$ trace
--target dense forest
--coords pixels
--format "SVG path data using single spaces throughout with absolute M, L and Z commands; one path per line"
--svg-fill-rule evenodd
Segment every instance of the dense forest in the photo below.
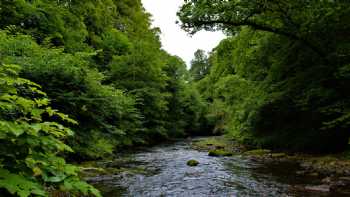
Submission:
M 69 192 L 74 195 L 88 195 L 101 196 L 98 190 L 79 178 L 79 167 L 70 163 L 107 158 L 130 147 L 151 145 L 174 138 L 198 135 L 225 134 L 245 145 L 254 147 L 318 153 L 343 151 L 348 147 L 350 134 L 350 2 L 333 0 L 273 0 L 269 1 L 261 0 L 240 1 L 236 0 L 187 0 L 178 12 L 181 28 L 193 34 L 201 30 L 222 31 L 228 36 L 210 54 L 198 49 L 188 71 L 182 58 L 169 54 L 161 48 L 159 28 L 151 28 L 151 15 L 144 10 L 140 0 L 1 0 L 0 5 L 0 73 L 0 190 L 1 194 L 19 196 L 47 196 L 57 191 Z
M 182 22 L 182 27 L 191 33 L 204 29 L 213 31 L 222 30 L 230 36 L 219 44 L 207 58 L 201 50 L 197 52 L 191 70 L 194 76 L 194 85 L 200 92 L 203 98 L 210 103 L 208 116 L 215 117 L 216 121 L 215 130 L 220 130 L 245 143 L 255 146 L 314 152 L 343 151 L 347 146 L 349 141 L 350 107 L 349 81 L 350 61 L 350 2 L 344 1 L 322 1 L 318 0 L 306 1 L 302 0 L 292 1 L 233 1 L 193 0 L 187 2 L 178 14 Z
M 0 187 L 12 194 L 21 196 L 36 195 L 47 195 L 47 191 L 57 189 L 86 194 L 90 192 L 98 196 L 98 192 L 84 182 L 79 181 L 77 168 L 65 162 L 64 158 L 75 161 L 104 158 L 129 146 L 149 144 L 173 137 L 179 137 L 198 132 L 201 128 L 200 121 L 204 112 L 204 104 L 196 90 L 187 83 L 188 74 L 185 63 L 179 58 L 168 54 L 162 50 L 159 38 L 159 29 L 150 28 L 150 15 L 145 12 L 139 0 L 59 1 L 55 0 L 17 1 L 0 1 L 0 21 L 1 105 L 1 160 Z

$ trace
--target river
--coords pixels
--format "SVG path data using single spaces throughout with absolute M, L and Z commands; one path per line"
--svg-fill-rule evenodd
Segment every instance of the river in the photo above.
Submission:
M 125 166 L 142 170 L 132 172 L 126 172 L 89 177 L 87 180 L 92 183 L 103 192 L 104 196 L 110 197 L 117 196 L 144 196 L 195 197 L 218 196 L 216 197 L 237 196 L 324 196 L 330 195 L 327 193 L 311 193 L 304 191 L 295 192 L 295 186 L 310 184 L 313 180 L 308 179 L 296 176 L 297 166 L 292 163 L 262 163 L 243 157 L 239 155 L 230 157 L 210 157 L 207 152 L 203 152 L 192 149 L 190 145 L 191 140 L 187 140 L 178 142 L 156 146 L 151 148 L 147 148 L 135 153 L 128 154 Z M 187 166 L 186 162 L 192 159 L 199 161 L 199 165 L 195 167 Z M 113 166 L 113 161 L 101 161 L 98 165 L 102 167 L 109 166 Z

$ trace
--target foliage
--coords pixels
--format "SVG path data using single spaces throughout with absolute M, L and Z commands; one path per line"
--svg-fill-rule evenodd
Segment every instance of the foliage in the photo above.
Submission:
M 21 196 L 36 195 L 46 195 L 46 190 L 67 190 L 74 195 L 78 193 L 100 195 L 91 186 L 79 180 L 76 167 L 65 163 L 64 157 L 76 161 L 105 158 L 124 150 L 127 146 L 156 143 L 174 137 L 180 137 L 190 134 L 199 134 L 209 129 L 205 115 L 207 106 L 196 89 L 189 82 L 189 74 L 183 61 L 177 57 L 171 56 L 161 49 L 158 28 L 151 28 L 150 16 L 143 8 L 140 0 L 88 0 L 84 1 L 56 0 L 21 0 L 9 1 L 0 1 L 0 62 L 8 65 L 17 64 L 23 68 L 13 79 L 26 81 L 24 85 L 14 87 L 19 92 L 8 92 L 10 97 L 0 105 L 4 110 L 1 115 L 4 145 L 0 150 L 6 159 L 1 160 L 0 186 L 5 187 L 12 194 L 16 193 Z M 4 153 L 13 147 L 20 152 L 13 155 Z M 12 136 L 13 142 L 7 136 L 7 132 L 12 132 Z M 8 104 L 13 100 L 19 103 Z M 74 137 L 70 129 L 75 130 Z M 72 120 L 68 116 L 76 120 L 79 124 Z
M 24 36 L 8 36 L 4 31 L 1 35 L 3 54 L 2 52 L 3 61 L 13 63 L 18 63 L 24 66 L 22 73 L 25 77 L 43 85 L 43 89 L 53 101 L 52 104 L 54 107 L 76 119 L 80 124 L 74 127 L 77 132 L 75 137 L 71 140 L 71 144 L 81 156 L 95 157 L 99 157 L 113 152 L 114 148 L 120 145 L 130 144 L 138 140 L 136 136 L 141 127 L 141 118 L 135 107 L 135 99 L 124 94 L 121 90 L 117 90 L 109 86 L 102 84 L 104 76 L 94 69 L 89 68 L 89 64 L 88 60 L 91 55 L 82 53 L 72 54 L 67 54 L 58 49 L 48 49 L 39 46 L 28 37 Z M 23 44 L 18 45 L 19 41 Z
M 78 167 L 65 163 L 65 160 L 59 156 L 59 153 L 74 151 L 64 143 L 64 139 L 73 135 L 73 132 L 56 121 L 64 121 L 70 124 L 78 124 L 75 120 L 71 119 L 66 115 L 51 108 L 45 93 L 40 90 L 40 86 L 28 80 L 18 77 L 19 67 L 14 65 L 0 65 L 0 72 L 1 79 L 0 84 L 1 95 L 0 96 L 0 140 L 2 145 L 0 149 L 0 188 L 4 188 L 11 194 L 16 194 L 22 197 L 33 195 L 42 196 L 47 196 L 47 187 L 53 187 L 56 189 L 69 190 L 76 193 L 81 193 L 86 195 L 90 193 L 96 196 L 100 196 L 99 192 L 91 186 L 84 182 L 80 181 L 77 174 L 79 170 Z M 72 187 L 65 187 L 68 183 Z
M 5 20 L 0 21 L 0 28 L 6 30 L 0 31 L 0 61 L 7 63 L 24 65 L 20 75 L 41 85 L 52 101 L 52 106 L 78 121 L 79 125 L 62 124 L 75 130 L 77 135 L 69 138 L 68 142 L 76 152 L 69 158 L 82 159 L 94 159 L 108 156 L 121 150 L 126 146 L 151 143 L 172 137 L 179 137 L 191 132 L 200 130 L 205 105 L 197 93 L 187 84 L 188 76 L 184 63 L 176 57 L 171 56 L 161 49 L 158 28 L 150 28 L 150 15 L 143 10 L 140 0 L 134 1 L 127 0 L 117 1 L 108 0 L 66 1 L 22 0 L 20 1 L 4 1 L 0 3 L 0 17 Z
M 349 16 L 349 3 L 345 1 L 325 1 L 313 0 L 309 1 L 299 0 L 292 1 L 288 0 L 279 1 L 275 0 L 270 1 L 258 0 L 249 1 L 233 0 L 226 1 L 222 0 L 188 0 L 182 7 L 178 14 L 182 23 L 182 27 L 186 30 L 196 32 L 202 29 L 211 30 L 223 30 L 232 33 L 239 32 L 242 26 L 247 26 L 260 31 L 271 32 L 299 42 L 315 53 L 320 56 L 327 56 L 334 53 L 336 42 L 343 38 L 339 33 L 350 27 L 347 23 Z M 341 37 L 335 38 L 337 34 Z M 340 26 L 333 26 L 338 23 Z M 328 31 L 332 29 L 336 31 Z M 327 43 L 331 44 L 331 48 Z
M 191 67 L 189 71 L 194 81 L 197 81 L 203 78 L 208 74 L 210 69 L 210 65 L 208 61 L 208 57 L 206 56 L 205 51 L 201 50 L 197 50 L 194 54 L 194 58 L 191 62 Z
M 167 76 L 162 71 L 163 64 L 160 60 L 160 52 L 155 50 L 157 50 L 159 45 L 154 45 L 150 43 L 140 41 L 140 42 L 134 45 L 131 53 L 123 56 L 115 56 L 109 66 L 110 68 L 110 74 L 107 81 L 111 81 L 115 87 L 127 90 L 131 94 L 138 98 L 139 102 L 137 108 L 141 110 L 142 115 L 145 119 L 144 125 L 147 129 L 145 134 L 155 137 L 165 137 L 167 136 L 165 128 L 165 112 L 167 109 L 167 98 L 168 94 L 165 90 Z
M 165 70 L 168 77 L 166 90 L 170 93 L 168 101 L 168 119 L 170 124 L 168 124 L 168 130 L 174 133 L 179 132 L 185 133 L 193 135 L 203 135 L 207 133 L 211 133 L 210 129 L 207 125 L 207 121 L 205 117 L 207 105 L 206 104 L 200 95 L 196 88 L 193 87 L 188 81 L 191 74 L 186 70 L 186 66 L 184 62 L 177 57 L 172 57 L 170 56 L 166 65 Z
M 194 84 L 210 104 L 208 116 L 216 121 L 216 130 L 223 130 L 243 142 L 261 147 L 290 149 L 295 150 L 323 152 L 344 150 L 348 143 L 349 135 L 349 100 L 350 96 L 345 89 L 349 83 L 348 67 L 349 63 L 349 38 L 344 33 L 349 31 L 350 27 L 348 23 L 350 14 L 349 3 L 344 1 L 241 1 L 191 0 L 186 2 L 178 13 L 184 29 L 194 33 L 202 29 L 211 30 L 224 30 L 230 37 L 222 41 L 219 45 L 211 54 L 209 61 L 211 65 L 210 74 Z

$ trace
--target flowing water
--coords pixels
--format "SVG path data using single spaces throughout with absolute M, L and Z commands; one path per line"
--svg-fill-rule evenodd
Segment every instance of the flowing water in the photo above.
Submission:
M 290 163 L 266 164 L 253 161 L 238 155 L 231 157 L 211 157 L 205 152 L 195 150 L 190 147 L 190 141 L 184 141 L 157 146 L 129 155 L 132 159 L 125 164 L 130 168 L 141 169 L 137 171 L 95 176 L 87 179 L 103 191 L 104 196 L 165 196 L 194 197 L 217 196 L 219 197 L 232 196 L 321 196 L 325 194 L 297 193 L 291 189 L 296 185 L 310 184 L 313 181 L 295 175 L 297 168 L 296 164 Z M 186 162 L 192 159 L 199 161 L 199 165 L 195 167 L 187 166 Z M 111 165 L 114 163 L 110 161 L 108 162 L 99 162 L 101 166 Z

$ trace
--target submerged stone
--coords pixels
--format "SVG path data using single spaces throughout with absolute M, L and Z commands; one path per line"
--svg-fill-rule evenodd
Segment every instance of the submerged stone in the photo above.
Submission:
M 187 165 L 190 166 L 196 166 L 200 163 L 196 160 L 189 160 L 188 162 L 187 160 Z

